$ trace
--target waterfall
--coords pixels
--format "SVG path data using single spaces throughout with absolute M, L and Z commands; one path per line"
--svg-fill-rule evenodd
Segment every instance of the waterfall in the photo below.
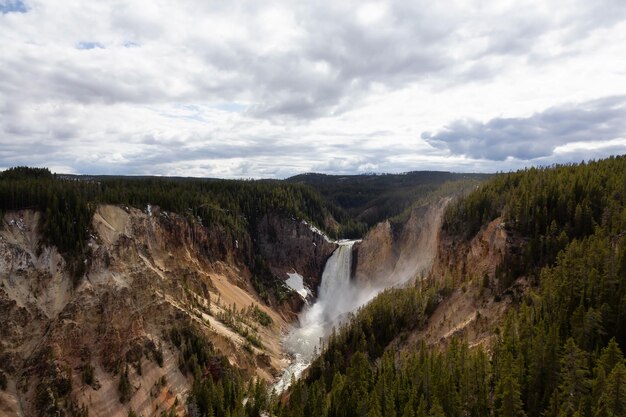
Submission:
M 317 300 L 313 305 L 305 307 L 299 317 L 299 326 L 293 329 L 284 340 L 284 346 L 295 358 L 274 387 L 277 392 L 281 392 L 289 386 L 292 377 L 298 378 L 315 357 L 316 348 L 320 346 L 322 340 L 341 320 L 345 314 L 354 310 L 362 304 L 357 289 L 351 281 L 352 247 L 355 241 L 341 241 L 336 249 L 326 262 L 318 292 Z
M 354 288 L 350 280 L 351 275 L 352 253 L 352 247 L 355 242 L 351 241 L 340 245 L 334 252 L 326 263 L 322 278 L 318 292 L 318 301 L 315 303 L 323 307 L 322 311 L 323 315 L 322 319 L 326 323 L 332 323 L 343 314 L 351 310 L 351 304 L 354 300 Z

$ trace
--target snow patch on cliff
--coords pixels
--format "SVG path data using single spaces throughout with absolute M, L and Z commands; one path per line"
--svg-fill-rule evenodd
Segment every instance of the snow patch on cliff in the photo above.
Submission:
M 319 229 L 313 225 L 304 220 L 302 220 L 302 223 L 308 226 L 311 231 L 323 237 L 327 242 L 331 243 L 335 243 L 335 241 L 331 240 L 326 234 Z
M 284 283 L 290 288 L 299 294 L 305 301 L 307 297 L 311 294 L 309 290 L 304 286 L 303 276 L 296 272 L 291 273 L 287 273 L 289 278 Z

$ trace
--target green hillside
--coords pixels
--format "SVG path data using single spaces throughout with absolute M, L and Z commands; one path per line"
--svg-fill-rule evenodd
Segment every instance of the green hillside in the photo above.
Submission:
M 309 185 L 315 189 L 323 196 L 342 208 L 358 221 L 370 227 L 383 220 L 397 216 L 419 199 L 434 192 L 444 184 L 454 182 L 462 182 L 475 185 L 489 177 L 489 174 L 465 174 L 437 171 L 414 171 L 401 174 L 393 174 L 329 175 L 313 173 L 298 175 L 285 180 L 291 183 L 299 183 Z

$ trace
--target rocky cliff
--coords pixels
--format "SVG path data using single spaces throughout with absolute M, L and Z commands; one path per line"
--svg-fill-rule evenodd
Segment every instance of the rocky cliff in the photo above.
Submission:
M 304 283 L 316 294 L 326 261 L 338 246 L 305 222 L 286 218 L 273 214 L 267 214 L 258 223 L 256 229 L 256 239 L 254 243 L 259 253 L 267 262 L 274 276 L 283 280 L 287 278 L 287 273 L 296 272 L 303 276 Z
M 514 238 L 507 233 L 505 225 L 498 217 L 482 229 L 468 242 L 459 242 L 443 233 L 438 242 L 437 257 L 430 275 L 434 280 L 443 279 L 447 276 L 453 276 L 465 281 L 482 279 L 481 285 L 490 286 L 496 279 L 496 268 L 502 261 L 506 252 L 512 250 L 514 246 Z
M 279 343 L 286 326 L 285 318 L 260 300 L 250 283 L 251 273 L 246 265 L 256 244 L 277 277 L 285 280 L 287 271 L 295 270 L 307 277 L 311 286 L 319 281 L 323 264 L 334 247 L 302 222 L 269 215 L 256 232 L 257 242 L 235 240 L 228 231 L 216 226 L 206 227 L 175 214 L 148 207 L 144 210 L 106 205 L 97 208 L 92 221 L 93 233 L 89 241 L 90 255 L 84 260 L 87 272 L 76 286 L 56 248 L 44 245 L 39 232 L 39 212 L 27 211 L 6 213 L 0 239 L 0 370 L 8 379 L 7 390 L 0 392 L 0 414 L 8 416 L 32 416 L 42 414 L 77 414 L 86 406 L 90 416 L 126 416 L 131 408 L 141 416 L 174 408 L 181 412 L 191 379 L 181 373 L 178 366 L 178 352 L 167 337 L 171 328 L 188 323 L 201 330 L 230 361 L 250 376 L 271 379 L 287 364 Z M 128 364 L 132 395 L 128 403 L 120 403 L 118 388 L 121 372 Z M 270 324 L 257 322 L 252 311 L 260 311 L 271 319 Z
M 437 254 L 437 248 L 443 213 L 449 199 L 442 199 L 436 202 L 413 208 L 406 222 L 395 227 L 388 221 L 380 223 L 369 232 L 362 241 L 355 244 L 353 259 L 353 271 L 354 279 L 362 285 L 368 285 L 376 287 L 385 287 L 401 284 L 428 274 L 431 266 Z

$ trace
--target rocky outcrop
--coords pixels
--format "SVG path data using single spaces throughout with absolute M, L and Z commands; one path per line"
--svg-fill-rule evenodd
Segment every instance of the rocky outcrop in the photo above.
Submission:
M 313 291 L 317 291 L 326 262 L 337 246 L 335 243 L 330 242 L 327 238 L 304 222 L 279 216 L 275 214 L 267 214 L 256 225 L 254 244 L 258 252 L 267 263 L 274 276 L 283 280 L 287 279 L 287 273 L 296 272 L 303 276 L 305 284 Z
M 493 281 L 496 277 L 496 269 L 502 262 L 506 253 L 510 251 L 514 239 L 509 235 L 501 218 L 497 218 L 489 223 L 474 236 L 468 243 L 443 234 L 438 244 L 437 256 L 431 274 L 433 280 L 441 280 L 447 277 L 454 277 L 458 280 L 468 281 L 476 279 Z
M 352 259 L 353 263 L 352 270 L 353 278 L 358 282 L 364 284 L 383 281 L 392 273 L 398 257 L 398 250 L 390 222 L 387 220 L 378 224 L 372 229 L 367 234 L 361 242 L 357 242 L 353 247 L 353 252 Z
M 377 287 L 387 287 L 404 283 L 410 280 L 426 275 L 432 265 L 437 253 L 437 246 L 444 208 L 449 200 L 443 199 L 437 202 L 413 208 L 406 222 L 394 228 L 389 221 L 381 222 L 367 234 L 362 241 L 355 244 L 353 255 L 353 275 L 355 280 L 361 284 Z

